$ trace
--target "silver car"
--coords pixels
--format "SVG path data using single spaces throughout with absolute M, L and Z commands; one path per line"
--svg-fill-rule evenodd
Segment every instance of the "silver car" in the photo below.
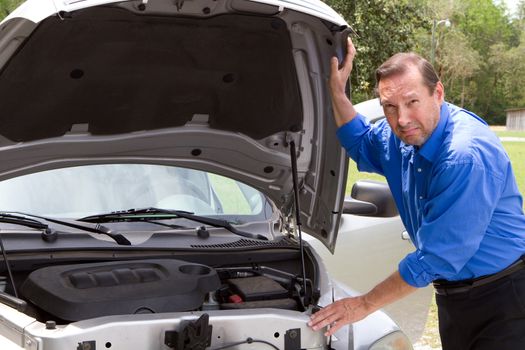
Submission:
M 384 312 L 375 313 L 328 338 L 306 326 L 310 315 L 333 300 L 355 294 L 352 285 L 330 279 L 319 253 L 303 240 L 303 231 L 333 252 L 341 222 L 348 161 L 334 136 L 335 130 L 326 83 L 330 56 L 341 56 L 350 27 L 331 9 L 319 1 L 178 0 L 28 0 L 0 24 L 0 250 L 0 343 L 2 349 L 64 350 L 69 349 L 196 349 L 412 349 L 409 339 Z

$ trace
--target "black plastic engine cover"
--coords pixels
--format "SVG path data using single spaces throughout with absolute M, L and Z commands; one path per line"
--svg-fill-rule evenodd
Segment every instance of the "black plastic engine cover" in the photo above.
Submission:
M 39 269 L 31 273 L 21 287 L 22 295 L 35 305 L 53 315 L 67 321 L 75 321 L 102 316 L 122 314 L 172 312 L 195 310 L 201 306 L 206 294 L 219 288 L 220 280 L 215 270 L 207 266 L 176 260 L 139 260 L 133 261 L 53 266 Z

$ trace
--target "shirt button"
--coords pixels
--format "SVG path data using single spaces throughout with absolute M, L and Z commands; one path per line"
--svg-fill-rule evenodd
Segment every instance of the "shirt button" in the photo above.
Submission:
M 422 168 L 417 168 L 418 173 L 419 172 L 422 172 Z

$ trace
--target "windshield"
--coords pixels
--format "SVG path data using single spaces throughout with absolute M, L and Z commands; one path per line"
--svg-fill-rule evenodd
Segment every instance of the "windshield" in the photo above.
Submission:
M 130 208 L 151 207 L 188 211 L 198 215 L 226 216 L 232 218 L 243 218 L 242 222 L 269 218 L 268 211 L 270 207 L 265 198 L 260 192 L 242 183 L 219 175 L 191 169 L 170 166 L 137 164 L 106 164 L 104 165 L 89 165 L 51 170 L 19 177 L 0 182 L 0 211 L 17 211 L 45 216 L 65 218 L 78 218 L 103 212 L 126 210 Z

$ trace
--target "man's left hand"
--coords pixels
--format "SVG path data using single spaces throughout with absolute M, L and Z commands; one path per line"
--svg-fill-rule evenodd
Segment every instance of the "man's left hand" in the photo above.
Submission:
M 339 300 L 327 306 L 311 316 L 311 321 L 307 324 L 314 330 L 318 330 L 330 325 L 330 327 L 325 334 L 325 336 L 329 336 L 333 334 L 343 326 L 352 323 L 356 322 L 366 317 L 370 312 L 370 311 L 364 297 L 353 297 Z

